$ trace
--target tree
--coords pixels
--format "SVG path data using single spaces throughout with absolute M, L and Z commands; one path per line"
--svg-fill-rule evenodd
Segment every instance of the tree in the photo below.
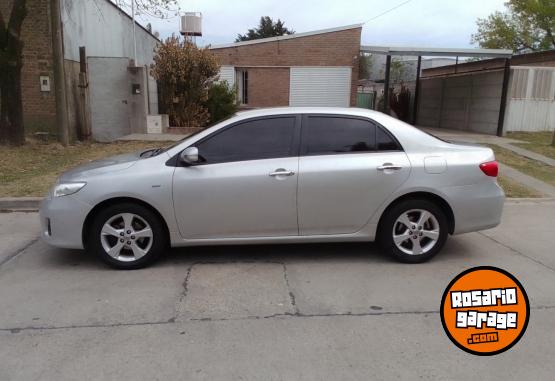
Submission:
M 245 41 L 278 36 L 294 34 L 296 32 L 285 27 L 283 22 L 279 19 L 274 23 L 272 19 L 268 16 L 264 16 L 260 18 L 258 27 L 252 29 L 248 29 L 247 33 L 243 35 L 238 34 L 235 42 Z
M 131 13 L 133 2 L 134 2 L 136 16 L 145 16 L 145 20 L 153 18 L 166 19 L 170 17 L 179 15 L 180 7 L 178 0 L 110 0 L 113 2 L 119 7 L 125 10 L 126 12 Z
M 402 82 L 405 78 L 407 71 L 407 67 L 406 63 L 401 60 L 397 58 L 393 58 L 391 61 L 390 71 L 390 75 L 392 82 L 393 83 L 397 83 Z
M 507 10 L 503 12 L 496 12 L 484 19 L 477 19 L 478 32 L 472 35 L 472 43 L 478 43 L 481 48 L 499 48 L 510 49 L 518 53 L 555 49 L 555 0 L 510 0 L 505 3 Z
M 207 48 L 198 48 L 196 45 L 172 35 L 157 47 L 151 69 L 152 76 L 158 81 L 161 95 L 159 101 L 170 117 L 170 122 L 173 126 L 196 127 L 202 127 L 208 123 L 210 116 L 205 104 L 208 98 L 208 92 L 219 71 L 219 66 L 215 57 Z
M 210 123 L 212 124 L 222 120 L 230 116 L 236 112 L 238 107 L 237 94 L 234 86 L 231 86 L 225 81 L 213 83 L 209 90 L 207 100 L 205 104 L 210 116 Z
M 6 23 L 0 9 L 0 143 L 8 143 L 14 145 L 20 145 L 24 143 L 24 134 L 22 100 L 21 81 L 22 57 L 23 43 L 21 39 L 21 33 L 22 25 L 27 13 L 25 0 L 13 0 L 11 12 L 10 16 Z
M 367 54 L 361 53 L 359 57 L 359 76 L 358 74 L 359 79 L 370 79 L 370 78 L 372 74 L 373 58 L 372 56 Z

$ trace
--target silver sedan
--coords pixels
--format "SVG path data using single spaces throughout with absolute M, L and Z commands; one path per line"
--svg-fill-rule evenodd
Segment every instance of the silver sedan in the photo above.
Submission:
M 499 224 L 505 197 L 496 180 L 498 168 L 492 150 L 484 147 L 453 144 L 438 139 L 416 128 L 381 113 L 356 108 L 275 108 L 243 112 L 166 148 L 112 157 L 78 167 L 63 174 L 42 203 L 40 217 L 45 241 L 57 247 L 86 249 L 114 267 L 125 269 L 139 268 L 153 261 L 169 246 L 358 241 L 377 241 L 397 260 L 412 263 L 425 261 L 440 251 L 448 235 L 488 229 Z

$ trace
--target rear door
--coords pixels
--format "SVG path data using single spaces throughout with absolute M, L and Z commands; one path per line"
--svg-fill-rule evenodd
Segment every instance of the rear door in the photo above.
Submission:
M 361 229 L 384 201 L 393 192 L 406 180 L 410 172 L 410 163 L 402 148 L 393 136 L 382 127 L 367 119 L 342 115 L 305 115 L 302 120 L 301 153 L 299 160 L 298 213 L 300 235 L 338 234 L 353 233 Z

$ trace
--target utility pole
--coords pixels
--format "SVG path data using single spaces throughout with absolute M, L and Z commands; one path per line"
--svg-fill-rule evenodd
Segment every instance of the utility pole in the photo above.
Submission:
M 69 127 L 67 109 L 67 104 L 65 83 L 64 62 L 61 16 L 60 0 L 50 0 L 51 20 L 53 55 L 54 77 L 54 83 L 56 107 L 56 114 L 58 134 L 58 138 L 62 145 L 67 146 L 69 143 Z
M 134 66 L 138 66 L 137 59 L 136 38 L 136 31 L 135 26 L 136 28 L 135 21 L 135 0 L 131 0 L 132 4 L 132 20 L 133 26 L 132 24 L 133 44 L 133 48 Z

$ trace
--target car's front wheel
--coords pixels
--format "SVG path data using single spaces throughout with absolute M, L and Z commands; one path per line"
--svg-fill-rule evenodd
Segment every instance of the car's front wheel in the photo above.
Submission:
M 393 257 L 402 262 L 411 263 L 418 263 L 426 261 L 439 252 L 445 243 L 448 232 L 447 218 L 441 208 L 431 201 L 423 199 L 409 199 L 400 202 L 387 211 L 380 227 L 380 243 Z
M 153 211 L 141 205 L 129 203 L 123 203 L 109 206 L 98 213 L 93 220 L 87 239 L 87 249 L 98 256 L 105 262 L 118 269 L 135 269 L 143 267 L 155 260 L 165 249 L 167 241 L 162 221 Z

